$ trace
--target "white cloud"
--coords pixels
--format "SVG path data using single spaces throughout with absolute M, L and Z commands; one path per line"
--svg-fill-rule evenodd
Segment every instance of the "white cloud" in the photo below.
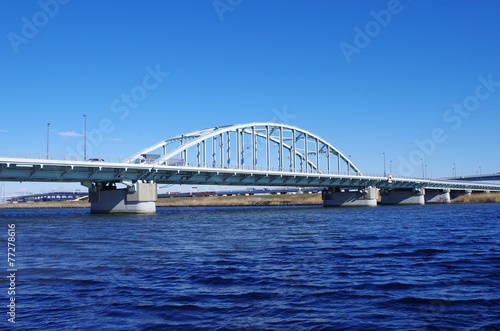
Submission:
M 83 137 L 83 135 L 75 132 L 71 132 L 71 131 L 69 132 L 60 132 L 56 133 L 60 136 L 65 137 Z
M 0 133 L 8 133 L 9 131 L 1 129 L 0 128 Z

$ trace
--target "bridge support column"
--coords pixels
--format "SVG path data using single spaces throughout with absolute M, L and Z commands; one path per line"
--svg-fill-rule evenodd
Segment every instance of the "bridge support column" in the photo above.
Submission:
M 426 204 L 433 203 L 450 203 L 451 199 L 450 198 L 450 191 L 449 189 L 437 190 L 430 189 L 426 189 L 424 198 Z
M 381 190 L 381 205 L 424 205 L 425 203 L 424 194 L 425 196 L 425 189 L 394 189 L 390 190 Z
M 91 213 L 156 213 L 157 186 L 156 183 L 148 183 L 138 182 L 127 188 L 119 189 L 113 184 L 109 185 L 102 185 L 102 183 L 95 183 L 89 190 L 89 198 L 91 205 Z
M 348 189 L 342 190 L 339 188 L 330 187 L 322 191 L 323 206 L 334 206 L 338 207 L 353 206 L 364 206 L 377 207 L 378 189 L 373 187 L 362 188 L 355 190 L 350 190 Z

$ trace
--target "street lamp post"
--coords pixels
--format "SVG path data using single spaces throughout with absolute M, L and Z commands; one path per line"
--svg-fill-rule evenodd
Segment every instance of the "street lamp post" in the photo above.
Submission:
M 392 160 L 390 160 L 390 174 L 393 174 L 392 169 Z
M 456 166 L 454 162 L 453 165 L 453 178 L 456 178 Z
M 383 163 L 384 169 L 383 167 L 384 171 L 384 176 L 386 176 L 386 165 L 385 156 L 385 152 L 381 153 L 383 154 Z
M 86 114 L 83 115 L 84 119 L 84 131 L 83 135 L 84 143 L 84 161 L 88 160 L 87 159 L 86 142 Z
M 49 159 L 49 138 L 50 126 L 50 122 L 48 122 L 47 125 L 47 143 L 46 150 L 47 148 L 46 154 L 46 158 Z
M 425 174 L 424 165 L 423 159 L 421 157 L 422 167 L 422 177 L 425 178 Z

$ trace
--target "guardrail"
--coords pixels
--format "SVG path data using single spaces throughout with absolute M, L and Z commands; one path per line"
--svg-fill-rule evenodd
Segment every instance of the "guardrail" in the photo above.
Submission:
M 122 163 L 126 160 L 130 157 L 124 157 L 93 155 L 84 159 L 83 155 L 77 154 L 51 153 L 19 151 L 10 151 L 0 150 L 0 157 L 26 159 L 61 161 L 91 162 Z M 225 170 L 238 170 L 251 171 L 272 172 L 295 173 L 317 175 L 317 174 L 337 176 L 356 177 L 361 176 L 353 172 L 332 170 L 328 172 L 319 172 L 314 169 L 309 168 L 305 169 L 297 169 L 294 171 L 286 167 L 281 168 L 275 167 L 244 165 L 240 165 L 234 164 L 221 166 L 217 164 L 214 168 L 213 163 L 200 164 L 202 165 L 188 163 L 184 165 L 171 166 L 171 167 L 190 169 L 203 169 L 212 170 L 216 169 Z M 393 180 L 401 179 L 404 180 L 420 180 L 445 181 L 451 181 L 448 179 L 435 179 L 412 176 L 398 176 L 397 174 L 363 173 L 362 177 L 380 177 L 387 178 L 392 175 Z M 158 166 L 158 163 L 153 161 L 144 163 L 134 162 L 130 164 L 140 164 L 153 166 Z
M 89 156 L 85 159 L 82 155 L 78 154 L 52 153 L 47 154 L 43 152 L 18 151 L 14 151 L 0 150 L 0 157 L 13 158 L 29 159 L 46 160 L 53 160 L 76 161 L 90 161 L 88 162 L 97 161 L 115 163 L 120 163 L 128 157 L 105 156 L 101 155 L 93 155 Z

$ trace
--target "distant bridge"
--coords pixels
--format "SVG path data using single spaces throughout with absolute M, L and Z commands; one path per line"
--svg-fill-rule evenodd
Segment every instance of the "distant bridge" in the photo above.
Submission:
M 88 192 L 47 192 L 43 193 L 37 193 L 14 196 L 6 197 L 6 202 L 34 202 L 57 201 L 67 201 L 76 200 L 80 198 L 88 196 Z
M 156 184 L 266 186 L 325 187 L 324 201 L 331 201 L 342 194 L 352 196 L 347 202 L 337 201 L 332 204 L 355 205 L 368 196 L 370 201 L 374 199 L 374 189 L 383 190 L 382 196 L 398 191 L 410 192 L 411 197 L 435 190 L 446 194 L 453 190 L 462 192 L 483 191 L 500 191 L 500 185 L 453 180 L 440 180 L 364 175 L 348 158 L 332 145 L 311 132 L 289 125 L 266 122 L 214 127 L 185 134 L 164 140 L 136 153 L 121 162 L 104 162 L 98 158 L 92 162 L 74 159 L 59 160 L 14 158 L 0 158 L 0 181 L 80 182 L 89 188 L 90 198 L 96 212 L 109 210 L 128 211 L 140 211 L 143 202 L 154 202 L 157 195 Z M 115 188 L 118 182 L 128 187 L 125 193 Z M 118 191 L 122 198 L 108 197 Z M 417 204 L 425 200 L 419 198 Z M 151 203 L 145 210 L 151 209 Z
M 500 180 L 500 171 L 499 173 L 487 174 L 472 175 L 468 176 L 464 176 L 449 178 L 450 180 L 467 181 L 496 181 Z

